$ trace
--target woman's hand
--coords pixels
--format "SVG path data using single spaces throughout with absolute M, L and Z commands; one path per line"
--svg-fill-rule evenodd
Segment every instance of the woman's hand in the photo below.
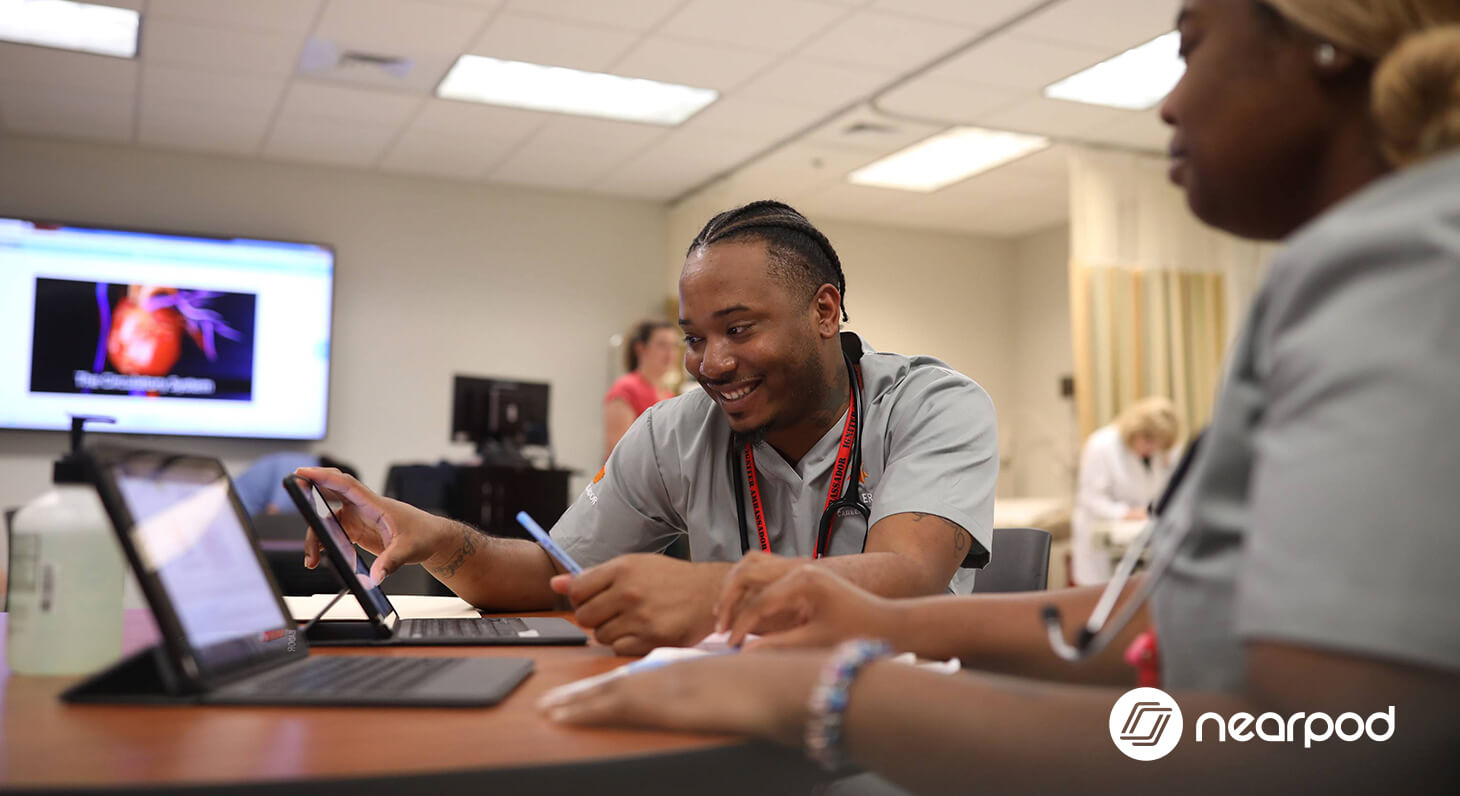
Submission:
M 897 647 L 896 634 L 900 624 L 897 602 L 870 594 L 826 568 L 807 563 L 795 567 L 774 582 L 762 588 L 753 596 L 738 602 L 728 617 L 722 617 L 722 626 L 730 631 L 729 644 L 737 646 L 751 633 L 771 622 L 778 628 L 786 629 L 764 636 L 749 646 L 759 648 L 794 647 L 825 647 L 856 637 L 882 638 Z
M 537 705 L 550 720 L 573 724 L 626 726 L 700 732 L 721 732 L 769 739 L 788 746 L 800 746 L 804 736 L 808 701 L 826 654 L 822 653 L 780 652 L 760 654 L 716 655 L 670 664 L 658 669 L 623 676 L 580 691 L 550 690 Z

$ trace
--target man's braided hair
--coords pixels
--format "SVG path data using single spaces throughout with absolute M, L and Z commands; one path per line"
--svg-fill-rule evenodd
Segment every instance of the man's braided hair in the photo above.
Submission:
M 801 292 L 808 303 L 822 285 L 831 283 L 843 297 L 842 320 L 849 320 L 845 307 L 846 284 L 839 257 L 827 238 L 799 212 L 784 203 L 772 200 L 761 200 L 721 213 L 710 220 L 695 238 L 685 256 L 693 253 L 696 249 L 724 242 L 761 241 L 767 246 L 772 276 Z

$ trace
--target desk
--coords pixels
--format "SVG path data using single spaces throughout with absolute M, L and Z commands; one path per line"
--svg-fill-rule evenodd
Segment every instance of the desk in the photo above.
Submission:
M 665 732 L 571 728 L 550 723 L 536 713 L 535 702 L 548 688 L 608 670 L 627 661 L 603 646 L 584 647 L 311 649 L 311 654 L 356 654 L 532 657 L 538 668 L 501 706 L 485 709 L 424 709 L 70 705 L 59 701 L 58 694 L 79 678 L 13 676 L 0 664 L 0 788 L 151 792 L 216 787 L 228 794 L 277 793 L 290 785 L 313 796 L 409 793 L 603 794 L 608 793 L 805 793 L 822 778 L 798 753 L 732 737 Z M 124 649 L 130 652 L 154 642 L 157 634 L 147 611 L 129 611 L 126 618 Z

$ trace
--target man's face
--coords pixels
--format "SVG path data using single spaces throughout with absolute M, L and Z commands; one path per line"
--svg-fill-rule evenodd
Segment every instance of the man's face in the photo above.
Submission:
M 823 362 L 819 351 L 818 319 L 812 302 L 803 300 L 797 291 L 771 276 L 765 243 L 757 241 L 720 243 L 693 251 L 687 260 L 680 279 L 680 322 L 686 341 L 685 367 L 723 410 L 733 430 L 743 434 L 773 431 L 807 420 L 814 414 L 825 391 Z

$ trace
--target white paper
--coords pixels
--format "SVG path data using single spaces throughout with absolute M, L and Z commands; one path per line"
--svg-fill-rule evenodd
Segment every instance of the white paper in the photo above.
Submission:
M 426 619 L 479 618 L 482 614 L 467 602 L 456 596 L 419 595 L 391 595 L 390 600 L 401 619 Z M 334 598 L 335 594 L 315 594 L 306 596 L 286 595 L 284 599 L 292 617 L 297 621 L 302 622 L 310 620 Z M 345 594 L 323 617 L 323 621 L 340 620 L 365 620 L 366 616 L 353 595 Z

